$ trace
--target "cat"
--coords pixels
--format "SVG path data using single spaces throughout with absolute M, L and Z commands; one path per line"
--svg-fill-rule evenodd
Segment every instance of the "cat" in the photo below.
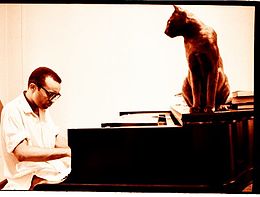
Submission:
M 188 75 L 185 79 L 182 88 L 182 94 L 184 99 L 189 107 L 190 113 L 199 113 L 204 112 L 209 113 L 213 113 L 218 110 L 226 110 L 225 105 L 230 93 L 230 88 L 227 76 L 224 72 L 223 65 L 217 42 L 217 35 L 213 28 L 206 25 L 191 13 L 173 4 L 175 10 L 169 19 L 164 33 L 171 38 L 178 36 L 183 36 L 187 62 L 188 62 Z

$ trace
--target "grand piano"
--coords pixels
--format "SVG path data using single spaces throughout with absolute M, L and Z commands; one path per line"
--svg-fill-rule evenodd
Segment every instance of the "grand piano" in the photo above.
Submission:
M 68 141 L 72 151 L 72 172 L 65 181 L 59 184 L 44 184 L 36 186 L 34 190 L 67 191 L 138 192 L 204 192 L 239 193 L 253 180 L 253 157 L 254 109 L 218 111 L 212 114 L 191 114 L 186 110 L 176 105 L 165 111 L 132 111 L 120 112 L 117 121 L 102 123 L 100 128 L 80 128 L 68 129 Z

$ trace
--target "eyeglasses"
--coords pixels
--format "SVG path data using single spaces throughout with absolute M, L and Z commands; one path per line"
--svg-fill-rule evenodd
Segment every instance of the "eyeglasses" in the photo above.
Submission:
M 47 96 L 50 101 L 54 102 L 62 95 L 60 93 L 50 92 L 43 87 L 44 86 L 38 86 L 44 90 Z

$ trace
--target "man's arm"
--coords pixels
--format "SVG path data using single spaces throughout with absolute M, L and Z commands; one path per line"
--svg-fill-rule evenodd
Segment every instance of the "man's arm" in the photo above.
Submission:
M 61 158 L 66 157 L 71 157 L 71 151 L 69 147 L 68 146 L 64 147 L 46 148 L 39 147 L 33 146 L 29 146 L 28 143 L 27 139 L 25 139 L 19 143 L 14 150 L 13 153 L 19 161 L 34 161 L 38 162 L 43 161 L 47 161 Z
M 68 148 L 70 149 L 69 145 L 68 147 L 68 142 L 66 138 L 63 136 L 59 134 L 56 137 L 56 142 L 55 147 L 60 148 Z M 71 156 L 69 157 L 64 157 L 60 159 L 66 167 L 70 167 L 71 165 Z
M 64 147 L 69 148 L 66 138 L 60 134 L 59 133 L 56 137 L 55 147 L 60 148 L 66 148 Z

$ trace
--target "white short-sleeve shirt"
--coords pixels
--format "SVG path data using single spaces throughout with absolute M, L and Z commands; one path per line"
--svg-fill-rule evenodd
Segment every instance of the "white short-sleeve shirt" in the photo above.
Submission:
M 26 138 L 28 141 L 29 145 L 34 146 L 50 148 L 55 147 L 55 142 L 58 132 L 57 128 L 53 122 L 49 113 L 48 110 L 40 109 L 38 117 L 32 110 L 23 93 L 15 99 L 4 106 L 1 116 L 1 135 L 0 137 L 3 161 L 4 175 L 7 178 L 8 182 L 4 189 L 11 190 L 28 190 L 30 187 L 33 175 L 40 177 L 52 182 L 60 182 L 69 174 L 71 169 L 65 166 L 62 161 L 58 159 L 45 162 L 29 162 L 27 161 L 19 162 L 12 152 L 19 143 Z

